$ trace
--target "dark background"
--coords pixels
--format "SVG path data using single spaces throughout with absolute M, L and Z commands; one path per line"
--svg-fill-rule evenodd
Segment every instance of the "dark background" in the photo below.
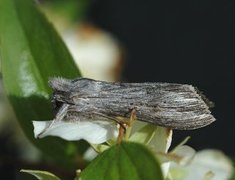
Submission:
M 235 1 L 195 0 L 176 1 L 144 0 L 96 0 L 91 3 L 91 7 L 89 13 L 89 20 L 104 29 L 114 34 L 126 49 L 126 62 L 123 74 L 123 80 L 131 82 L 142 82 L 146 81 L 187 83 L 198 87 L 209 99 L 215 103 L 215 107 L 212 110 L 217 121 L 208 127 L 194 131 L 175 131 L 174 139 L 174 143 L 180 142 L 184 137 L 189 135 L 192 137 L 188 143 L 198 150 L 204 148 L 217 148 L 222 150 L 229 155 L 235 156 L 234 144 L 235 130 L 235 122 L 234 118 L 235 104 L 235 77 L 234 79 L 235 69 L 234 63 L 235 57 Z

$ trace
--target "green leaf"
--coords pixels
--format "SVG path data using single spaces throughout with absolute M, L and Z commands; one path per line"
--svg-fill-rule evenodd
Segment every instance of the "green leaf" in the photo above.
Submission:
M 76 153 L 74 150 L 72 155 L 70 150 L 75 148 L 70 147 L 75 145 L 58 138 L 52 137 L 38 140 L 34 139 L 32 120 L 48 120 L 53 118 L 49 97 L 51 91 L 48 85 L 48 77 L 59 76 L 70 78 L 74 78 L 81 75 L 63 42 L 56 32 L 53 27 L 40 12 L 32 0 L 0 0 L 0 48 L 1 64 L 4 86 L 11 103 L 14 111 L 19 122 L 26 135 L 40 150 L 48 155 L 52 159 L 67 167 L 75 166 L 74 158 Z M 68 151 L 70 153 L 70 157 L 66 156 Z
M 81 172 L 81 176 L 82 180 L 121 180 L 119 179 L 126 180 L 162 180 L 163 178 L 160 165 L 156 160 L 154 156 L 143 146 L 139 144 L 133 143 L 127 143 L 123 142 L 122 144 L 118 144 L 103 152 L 94 160 L 91 163 L 85 170 Z
M 59 178 L 53 174 L 49 172 L 45 171 L 35 170 L 22 170 L 19 172 L 22 172 L 30 174 L 36 177 L 37 179 L 42 180 L 60 180 L 60 178 Z
M 57 17 L 58 15 L 58 20 L 61 21 L 65 20 L 70 22 L 71 21 L 76 21 L 76 23 L 82 20 L 86 15 L 89 8 L 90 2 L 91 4 L 90 0 L 71 0 L 67 1 L 61 0 L 57 0 L 55 1 L 45 1 L 43 4 L 43 10 L 46 10 L 46 13 L 51 14 Z

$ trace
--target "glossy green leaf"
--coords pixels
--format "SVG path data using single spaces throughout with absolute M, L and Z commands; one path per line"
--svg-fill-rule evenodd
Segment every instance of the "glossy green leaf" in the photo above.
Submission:
M 60 76 L 68 78 L 74 78 L 81 75 L 63 42 L 56 32 L 53 27 L 40 12 L 32 0 L 0 0 L 0 48 L 1 64 L 3 79 L 5 90 L 9 98 L 17 118 L 27 137 L 42 151 L 48 155 L 52 159 L 66 166 L 75 164 L 74 163 L 75 150 L 71 154 L 71 147 L 75 145 L 58 138 L 52 137 L 38 140 L 34 138 L 32 120 L 47 120 L 52 119 L 52 111 L 49 99 L 51 92 L 50 88 L 48 86 L 48 77 Z M 66 152 L 70 152 L 70 156 L 68 157 Z
M 139 144 L 133 143 L 123 143 L 114 146 L 100 154 L 96 159 L 92 161 L 90 165 L 84 170 L 81 172 L 81 176 L 82 180 L 121 180 L 119 179 L 126 180 L 162 180 L 163 178 L 160 165 L 156 160 L 154 156 L 143 146 Z
M 37 179 L 42 180 L 60 180 L 60 178 L 59 178 L 53 174 L 49 172 L 45 171 L 35 170 L 21 170 L 21 172 L 27 173 L 32 175 L 36 177 Z

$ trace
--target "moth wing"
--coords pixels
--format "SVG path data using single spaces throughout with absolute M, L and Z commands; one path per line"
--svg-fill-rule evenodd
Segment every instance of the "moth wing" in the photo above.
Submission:
M 152 91 L 152 95 L 150 92 L 152 99 L 147 99 L 147 106 L 141 106 L 138 114 L 140 120 L 151 122 L 158 125 L 175 129 L 186 130 L 190 130 L 200 128 L 206 126 L 216 120 L 211 114 L 209 108 L 203 99 L 193 86 L 189 85 L 174 84 L 164 83 L 159 90 Z
M 99 81 L 95 81 L 92 86 L 94 93 L 91 93 L 87 100 L 96 107 L 95 111 L 100 112 L 108 116 L 117 116 L 129 118 L 131 109 L 136 108 L 136 115 L 138 120 L 152 123 L 158 125 L 175 129 L 188 130 L 200 128 L 212 123 L 216 119 L 211 114 L 209 108 L 200 95 L 193 86 L 190 85 L 167 83 L 103 83 Z

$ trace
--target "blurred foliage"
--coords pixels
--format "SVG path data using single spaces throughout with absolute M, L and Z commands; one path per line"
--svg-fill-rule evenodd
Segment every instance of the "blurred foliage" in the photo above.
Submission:
M 71 0 L 67 1 L 63 0 L 48 0 L 42 2 L 43 6 L 49 13 L 52 12 L 58 12 L 56 13 L 60 14 L 60 18 L 65 18 L 69 21 L 74 21 L 78 22 L 83 20 L 86 16 L 90 3 L 91 3 L 90 0 Z
M 67 49 L 59 36 L 52 26 L 38 10 L 34 3 L 30 0 L 0 0 L 0 49 L 2 73 L 5 90 L 9 98 L 15 114 L 24 132 L 28 138 L 34 144 L 45 154 L 52 160 L 67 168 L 71 167 L 75 168 L 75 164 L 78 157 L 77 147 L 75 143 L 67 142 L 61 139 L 53 137 L 38 140 L 34 138 L 33 131 L 32 120 L 45 120 L 52 119 L 52 110 L 49 98 L 51 91 L 48 85 L 48 77 L 61 76 L 69 78 L 74 78 L 80 76 L 80 73 Z
M 235 159 L 233 159 L 233 165 L 234 169 L 233 170 L 233 174 L 231 180 L 235 180 Z

